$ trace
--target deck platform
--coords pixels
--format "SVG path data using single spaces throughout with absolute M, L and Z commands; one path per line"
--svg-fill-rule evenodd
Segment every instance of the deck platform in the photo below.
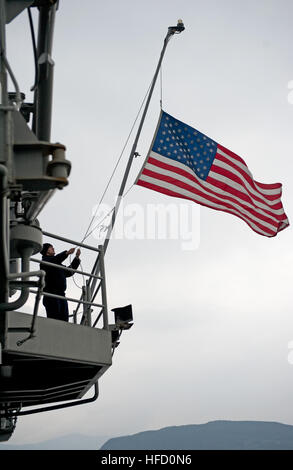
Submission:
M 36 321 L 36 336 L 20 345 L 16 344 L 28 336 L 28 332 L 17 332 L 14 328 L 29 328 L 32 320 L 32 315 L 13 311 L 5 313 L 5 328 L 1 329 L 5 333 L 0 340 L 2 345 L 0 367 L 0 403 L 10 403 L 10 407 L 21 406 L 31 406 L 67 400 L 80 399 L 112 364 L 112 345 L 111 332 L 105 329 L 101 329 L 40 317 Z

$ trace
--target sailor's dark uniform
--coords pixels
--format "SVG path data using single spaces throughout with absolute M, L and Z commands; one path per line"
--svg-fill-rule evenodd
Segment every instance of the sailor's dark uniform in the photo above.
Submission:
M 66 286 L 66 278 L 71 277 L 74 273 L 47 265 L 41 264 L 40 269 L 46 271 L 44 292 L 58 295 L 65 296 Z M 64 321 L 68 321 L 69 316 L 67 300 L 63 299 L 59 299 L 43 296 L 43 303 L 46 309 L 47 317 Z M 62 262 L 67 258 L 67 251 L 65 251 L 53 256 L 43 256 L 41 260 L 52 263 L 62 266 Z M 77 269 L 80 263 L 79 258 L 75 257 L 69 267 L 72 269 Z

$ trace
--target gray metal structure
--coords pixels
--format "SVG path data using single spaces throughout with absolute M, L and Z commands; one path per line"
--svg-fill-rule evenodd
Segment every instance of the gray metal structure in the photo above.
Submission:
M 98 396 L 98 379 L 112 365 L 112 357 L 122 331 L 133 326 L 130 320 L 109 325 L 104 258 L 104 252 L 108 245 L 109 233 L 104 246 L 94 247 L 57 235 L 43 231 L 39 225 L 37 217 L 56 190 L 64 188 L 68 183 L 71 165 L 65 157 L 65 145 L 50 142 L 52 110 L 52 95 L 54 64 L 52 57 L 52 48 L 55 17 L 58 6 L 58 0 L 0 0 L 0 80 L 1 88 L 0 111 L 0 217 L 1 221 L 0 234 L 0 441 L 9 439 L 15 427 L 18 416 L 75 406 L 96 400 Z M 41 259 L 32 257 L 41 251 L 44 236 L 50 239 L 54 238 L 93 251 L 96 260 L 91 273 L 76 270 L 88 279 L 83 287 L 81 299 L 65 298 L 77 306 L 69 323 L 37 316 L 42 295 L 61 297 L 43 291 L 45 272 L 39 269 L 32 271 L 29 262 L 40 263 Z M 26 103 L 6 56 L 5 27 L 10 22 L 27 8 L 31 29 L 35 63 L 34 103 Z M 123 196 L 125 185 L 145 116 L 167 44 L 171 35 L 183 31 L 183 22 L 169 28 L 150 92 L 118 196 Z M 18 310 L 24 308 L 31 292 L 36 296 L 32 315 Z M 39 22 L 37 42 L 34 36 L 31 8 L 38 9 Z M 15 89 L 10 93 L 7 88 L 8 75 Z M 94 386 L 94 395 L 90 398 L 82 398 Z M 113 215 L 112 228 L 115 220 L 118 205 Z M 9 300 L 13 294 L 17 296 L 16 300 Z M 98 294 L 101 300 L 93 302 Z M 58 269 L 64 268 L 53 265 Z

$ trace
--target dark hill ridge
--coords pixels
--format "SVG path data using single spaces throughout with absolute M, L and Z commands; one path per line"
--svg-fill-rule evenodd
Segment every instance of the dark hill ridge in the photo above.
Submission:
M 183 450 L 280 450 L 293 450 L 293 426 L 274 422 L 250 421 L 213 421 L 205 424 L 168 427 L 159 430 L 142 432 L 132 435 L 114 438 L 107 441 L 101 448 L 101 450 Z

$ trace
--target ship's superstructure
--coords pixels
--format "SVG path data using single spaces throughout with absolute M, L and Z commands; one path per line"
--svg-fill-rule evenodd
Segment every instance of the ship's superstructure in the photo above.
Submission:
M 43 232 L 37 218 L 55 191 L 67 186 L 71 165 L 65 155 L 65 145 L 50 142 L 52 107 L 52 95 L 54 64 L 52 57 L 52 47 L 55 16 L 58 5 L 57 0 L 0 0 L 0 36 L 1 45 L 0 68 L 1 92 L 0 115 L 0 178 L 1 200 L 0 213 L 1 221 L 0 246 L 0 440 L 7 440 L 13 432 L 17 416 L 87 403 L 96 399 L 98 395 L 98 380 L 111 364 L 113 351 L 123 328 L 129 328 L 130 318 L 125 321 L 116 317 L 116 323 L 109 326 L 107 304 L 103 246 L 94 247 L 50 233 Z M 32 257 L 41 251 L 44 237 L 56 238 L 91 251 L 95 260 L 95 268 L 89 273 L 81 272 L 86 279 L 80 299 L 70 298 L 76 307 L 69 323 L 37 316 L 42 295 L 55 296 L 43 291 L 45 273 L 36 265 L 33 271 L 31 267 L 31 261 L 38 263 L 39 259 Z M 35 66 L 34 101 L 27 103 L 6 55 L 5 28 L 18 14 L 25 14 L 25 8 L 28 13 L 28 20 L 31 27 Z M 37 40 L 35 40 L 31 8 L 37 9 L 39 19 Z M 35 295 L 33 314 L 27 313 L 25 305 L 31 292 Z M 91 398 L 81 399 L 93 385 L 94 391 Z M 9 76 L 15 90 L 9 91 L 7 86 Z

